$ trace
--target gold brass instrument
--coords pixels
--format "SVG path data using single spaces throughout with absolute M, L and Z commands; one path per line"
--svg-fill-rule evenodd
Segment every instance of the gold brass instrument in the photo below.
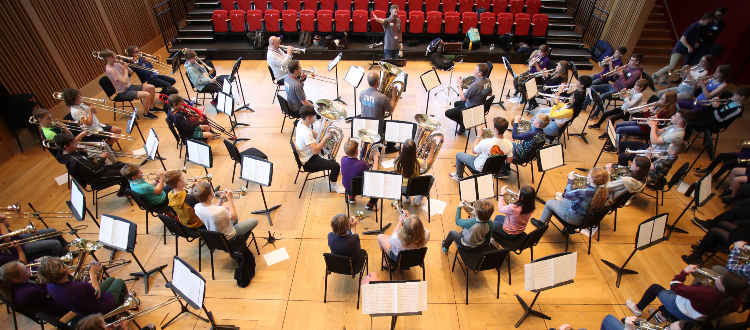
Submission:
M 745 140 L 747 141 L 740 142 L 737 144 L 737 148 L 741 148 L 739 149 L 746 148 L 750 148 L 750 140 Z M 18 204 L 17 202 L 16 206 Z
M 613 60 L 612 56 L 606 56 L 602 61 L 598 62 L 598 65 L 601 67 L 605 65 L 610 61 Z
M 75 270 L 73 273 L 73 277 L 75 281 L 80 281 L 84 275 L 82 271 L 84 268 L 84 264 L 86 259 L 88 255 L 92 254 L 96 251 L 102 247 L 102 244 L 94 240 L 78 238 L 70 242 L 71 246 L 78 248 L 79 252 L 78 261 L 76 265 Z
M 72 212 L 15 212 L 13 213 L 1 213 L 7 216 L 5 217 L 9 219 L 37 218 L 43 217 L 44 218 L 68 218 L 72 217 Z
M 365 215 L 363 211 L 357 211 L 356 213 L 355 211 L 355 216 L 353 216 L 357 219 L 357 223 L 358 222 L 362 221 L 365 217 Z
M 462 209 L 468 213 L 470 217 L 476 217 L 475 208 L 473 207 L 473 203 L 470 203 L 466 201 L 463 201 L 464 206 L 463 204 Z
M 738 165 L 742 166 L 750 164 L 750 159 L 738 159 Z
M 317 143 L 325 143 L 325 146 L 319 151 L 319 156 L 329 160 L 334 160 L 343 141 L 344 135 L 343 130 L 333 124 L 333 122 L 345 120 L 347 116 L 347 112 L 341 104 L 328 99 L 320 99 L 314 102 L 314 109 L 316 113 L 322 117 L 322 121 Z M 322 141 L 322 138 L 329 132 L 331 133 L 331 137 L 327 141 Z
M 215 69 L 209 66 L 203 62 L 200 58 L 196 56 L 196 62 L 202 66 L 204 71 L 206 71 L 209 76 L 215 73 Z M 191 50 L 188 48 L 183 48 L 182 52 L 184 55 L 186 51 Z
M 657 102 L 649 103 L 644 105 L 628 108 L 627 112 L 632 112 L 636 110 L 642 109 L 646 109 L 639 112 L 645 112 L 646 110 L 651 111 L 653 110 L 649 109 L 650 108 L 655 107 L 659 105 L 659 101 L 655 101 Z M 647 118 L 642 118 L 645 119 L 649 119 Z
M 302 73 L 307 75 L 308 78 L 321 81 L 322 82 L 334 84 L 336 84 L 338 79 L 318 75 L 315 67 L 314 67 L 310 70 L 301 70 Z
M 418 129 L 416 135 L 417 157 L 423 160 L 421 169 L 420 170 L 421 174 L 427 173 L 432 166 L 441 148 L 444 141 L 444 137 L 442 133 L 433 133 L 433 131 L 439 130 L 442 125 L 435 117 L 422 114 L 418 114 L 413 117 L 418 125 Z M 434 148 L 430 146 L 434 144 Z
M 698 70 L 701 67 L 698 65 L 693 65 L 695 66 L 688 67 L 684 67 L 676 69 L 673 70 L 668 72 L 668 75 L 679 74 L 681 74 L 685 72 L 690 71 Z
M 657 325 L 651 323 L 639 318 L 634 323 L 636 330 L 666 330 L 670 329 L 671 325 L 671 323 L 669 322 L 665 322 L 661 324 Z
M 157 179 L 158 172 L 148 172 L 150 173 L 143 174 L 143 177 L 150 180 L 155 179 Z M 182 168 L 173 170 L 169 170 L 172 171 L 179 171 L 183 173 L 186 173 L 186 167 L 184 167 Z M 164 173 L 169 172 L 170 171 L 165 171 Z
M 700 77 L 695 79 L 696 83 L 698 81 L 702 81 L 707 80 L 714 79 L 716 74 L 713 75 Z
M 542 70 L 528 75 L 527 78 L 533 78 L 542 76 L 545 74 L 550 74 L 556 71 L 554 70 L 556 69 L 548 69 L 546 70 Z
M 611 71 L 607 73 L 601 75 L 601 77 L 608 77 L 617 74 L 619 74 L 619 70 L 621 70 L 625 69 L 627 65 L 625 64 L 622 65 L 615 68 Z
M 21 211 L 20 201 L 17 202 L 17 203 L 4 207 L 0 208 L 1 209 L 3 209 L 11 211 L 18 213 L 22 212 Z
M 615 181 L 619 179 L 624 176 L 628 176 L 630 172 L 629 173 L 629 169 L 627 166 L 617 165 L 612 165 L 612 170 L 610 173 L 610 181 Z
M 486 128 L 482 128 L 481 131 L 482 132 L 480 136 L 481 136 L 482 139 L 485 139 L 494 137 L 494 133 L 492 129 Z
M 589 186 L 588 177 L 586 176 L 581 175 L 577 174 L 574 174 L 575 178 L 573 180 L 572 185 L 571 185 L 573 190 L 582 189 L 583 189 Z
M 171 71 L 172 70 L 172 66 L 165 63 L 160 62 L 160 57 L 159 55 L 155 55 L 149 54 L 139 51 L 139 56 L 142 57 L 155 66 L 159 66 L 164 69 Z M 123 51 L 123 53 L 128 54 L 127 49 Z
M 179 296 L 175 296 L 163 302 L 151 307 L 129 315 L 123 318 L 117 320 L 111 323 L 107 324 L 107 329 L 116 329 L 122 322 L 126 320 L 128 321 L 139 317 L 146 314 L 154 311 L 161 308 L 173 303 L 179 300 L 180 298 Z M 137 300 L 135 297 L 132 298 Z
M 700 101 L 694 101 L 694 105 L 710 105 L 714 102 L 719 102 L 720 104 L 727 103 L 733 100 L 731 99 L 733 98 L 725 98 L 723 99 L 712 99 Z
M 60 259 L 64 264 L 69 266 L 73 266 L 73 262 L 74 262 L 76 258 L 74 255 L 73 251 L 68 251 L 64 256 L 60 257 Z M 34 263 L 29 263 L 25 265 L 30 268 L 39 266 L 42 262 L 36 262 Z
M 53 119 L 50 126 L 60 128 L 66 129 L 64 128 L 75 130 L 81 130 L 82 127 L 85 127 L 85 122 L 82 120 L 80 121 Z M 38 125 L 40 124 L 38 120 L 32 116 L 28 121 L 31 124 Z
M 522 134 L 531 130 L 532 126 L 532 122 L 526 119 L 521 118 L 518 123 L 517 132 L 518 134 Z
M 106 104 L 106 99 L 104 98 L 98 99 L 85 97 L 81 96 L 82 100 L 85 102 L 96 103 L 104 105 Z M 55 100 L 64 101 L 65 101 L 64 98 L 63 93 L 59 92 L 53 92 L 52 96 Z M 129 113 L 124 113 L 127 114 Z
M 527 66 L 531 69 L 535 63 L 536 63 L 541 60 L 542 56 L 541 56 L 539 51 L 535 49 L 534 53 L 533 51 L 527 62 Z
M 634 90 L 632 89 L 626 89 L 625 91 L 614 93 L 611 95 L 614 97 L 618 97 L 623 98 L 628 96 L 634 93 Z
M 639 124 L 646 124 L 650 121 L 654 121 L 658 124 L 665 124 L 670 122 L 672 120 L 668 118 L 667 119 L 649 118 L 633 118 L 631 119 Z
M 29 224 L 25 227 L 21 229 L 14 231 L 4 235 L 0 235 L 0 240 L 3 240 L 7 238 L 12 238 L 10 237 L 26 234 L 36 234 L 37 232 L 36 228 L 32 221 L 29 221 Z
M 158 70 L 141 66 L 130 62 L 123 62 L 125 63 L 130 67 L 147 71 L 159 74 L 160 73 Z M 133 57 L 128 57 L 120 55 L 115 54 L 116 59 L 122 61 L 134 61 Z M 93 57 L 104 60 L 105 59 L 101 56 L 99 51 L 93 51 L 92 54 Z
M 100 262 L 101 267 L 97 275 L 97 280 L 101 280 L 105 270 L 106 269 L 127 265 L 132 262 L 130 260 L 122 259 L 115 259 L 117 260 L 112 260 Z M 81 282 L 88 282 L 90 279 L 90 268 L 93 262 L 92 262 L 82 268 L 81 273 Z M 75 270 L 75 266 L 70 266 L 69 268 L 70 272 Z
M 625 154 L 628 155 L 632 154 L 636 154 L 640 156 L 645 156 L 652 155 L 661 156 L 666 154 L 669 152 L 666 150 L 650 150 L 646 149 L 642 150 L 630 150 L 628 147 L 625 151 Z
M 102 153 L 102 152 L 106 152 L 116 157 L 124 157 L 143 160 L 150 159 L 147 155 L 136 155 L 131 153 L 120 151 L 110 150 L 112 149 L 107 150 L 107 146 L 105 142 L 101 141 L 95 142 L 96 141 L 86 142 L 78 141 L 76 145 L 78 149 L 83 149 L 88 152 L 98 155 Z M 52 140 L 43 140 L 42 143 L 43 146 L 49 149 L 60 149 Z M 164 159 L 158 156 L 156 158 Z
M 555 98 L 563 102 L 569 102 L 570 98 L 571 97 L 565 97 L 554 94 L 538 93 L 535 95 L 540 96 L 546 99 L 553 99 Z
M 375 154 L 378 154 L 381 158 L 384 153 L 385 149 L 385 145 L 381 143 L 377 143 L 380 141 L 380 135 L 375 132 L 365 129 L 361 129 L 357 132 L 358 138 L 365 142 L 370 143 L 366 152 L 364 160 L 368 165 L 372 166 L 375 161 L 374 158 Z
M 103 319 L 108 319 L 117 316 L 122 313 L 129 310 L 133 310 L 137 309 L 140 305 L 140 300 L 136 296 L 135 292 L 131 291 L 126 295 L 122 305 L 121 305 L 108 313 L 102 316 Z
M 292 53 L 299 54 L 305 54 L 306 49 L 296 48 L 291 46 L 281 45 L 280 44 L 279 48 L 286 52 L 287 50 L 288 52 L 288 47 L 291 47 L 292 49 Z
M 25 238 L 18 240 L 0 244 L 0 249 L 6 249 L 10 247 L 13 243 L 17 242 L 21 244 L 24 244 L 33 242 L 52 238 L 58 236 L 60 236 L 67 232 L 69 232 L 72 230 L 60 230 L 56 231 L 37 235 L 31 237 Z M 89 225 L 81 225 L 73 227 L 72 231 L 86 229 Z
M 404 211 L 402 207 L 401 202 L 400 200 L 394 200 L 391 204 L 392 208 L 397 210 L 398 211 L 400 216 L 405 216 Z
M 248 191 L 246 187 L 242 187 L 241 189 L 232 191 L 233 195 L 232 198 L 235 199 L 239 199 L 242 197 L 247 195 Z M 224 195 L 224 193 L 220 191 L 215 194 L 215 197 L 219 198 L 223 202 L 227 202 L 228 198 Z
M 740 265 L 744 265 L 750 262 L 750 245 L 747 244 L 746 243 L 740 251 L 740 253 L 738 257 L 738 262 Z M 729 250 L 731 251 L 735 248 L 735 243 L 731 244 Z
M 472 83 L 473 84 L 476 80 L 476 77 L 472 76 L 468 76 L 466 77 L 462 77 L 460 85 L 461 89 L 468 89 Z
M 709 286 L 715 286 L 715 282 L 718 277 L 710 273 L 707 269 L 703 268 L 695 268 L 694 272 L 690 273 L 694 277 L 698 280 L 701 284 Z
M 194 179 L 196 178 L 191 178 L 186 180 L 186 189 L 191 189 L 196 185 L 198 180 Z M 212 174 L 209 173 L 209 174 L 205 176 L 200 178 L 200 180 L 206 182 L 211 183 L 212 181 Z
M 517 193 L 506 187 L 506 192 L 504 196 L 504 200 L 506 204 L 513 204 L 517 202 L 519 198 L 519 193 Z
M 396 79 L 404 77 L 406 73 L 396 66 L 388 62 L 380 61 L 379 64 L 382 69 L 380 75 L 378 91 L 385 95 L 393 104 L 394 110 L 402 94 L 405 89 L 405 85 L 403 81 L 396 81 Z M 393 95 L 393 89 L 396 88 L 397 92 L 395 96 Z M 390 113 L 386 113 L 385 117 L 390 116 Z M 395 97 L 395 102 L 393 99 Z

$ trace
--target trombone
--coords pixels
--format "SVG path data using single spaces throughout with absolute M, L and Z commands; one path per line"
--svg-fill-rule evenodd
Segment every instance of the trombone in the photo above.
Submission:
M 0 240 L 3 240 L 7 238 L 12 238 L 10 237 L 26 234 L 36 234 L 37 231 L 35 226 L 32 221 L 29 221 L 29 225 L 21 229 L 0 236 Z
M 175 296 L 163 302 L 151 307 L 129 315 L 123 318 L 121 318 L 113 322 L 106 325 L 106 329 L 114 329 L 118 327 L 124 321 L 131 320 L 139 317 L 145 314 L 149 313 L 166 306 L 180 300 L 180 296 Z M 125 307 L 128 308 L 134 304 L 138 307 L 139 303 L 132 303 Z M 133 296 L 131 300 L 137 299 Z
M 537 93 L 537 96 L 540 96 L 546 99 L 550 99 L 555 98 L 559 99 L 561 101 L 565 102 L 569 102 L 570 98 L 571 97 L 565 97 L 553 94 L 539 93 Z
M 172 66 L 169 65 L 164 63 L 160 62 L 160 56 L 158 55 L 153 55 L 142 52 L 139 51 L 140 56 L 143 57 L 149 62 L 153 65 L 157 65 L 160 66 L 165 69 L 172 70 Z M 127 54 L 127 49 L 123 52 Z
M 160 73 L 158 70 L 141 66 L 133 63 L 127 62 L 123 62 L 125 63 L 130 67 L 147 71 L 159 74 Z M 134 61 L 134 58 L 115 54 L 116 59 L 123 61 Z M 93 57 L 104 60 L 105 59 L 101 56 L 99 51 L 93 51 L 92 54 Z
M 122 109 L 120 109 L 110 106 L 106 106 L 106 99 L 102 98 L 103 99 L 97 99 L 85 97 L 82 97 L 83 101 L 94 103 L 98 103 L 97 109 L 101 108 L 102 109 L 113 112 L 125 115 L 132 116 L 133 112 L 128 112 Z M 63 93 L 59 92 L 54 92 L 52 96 L 55 99 L 59 101 L 64 101 Z
M 733 98 L 725 98 L 723 99 L 712 99 L 700 101 L 694 101 L 694 105 L 709 105 L 714 102 L 719 102 L 720 104 L 727 103 L 733 100 L 731 99 Z
M 608 77 L 617 74 L 619 74 L 619 70 L 622 70 L 626 68 L 626 65 L 622 65 L 615 68 L 611 71 L 600 76 L 603 77 Z
M 15 212 L 15 213 L 19 213 L 21 212 L 20 199 L 17 203 L 4 207 L 0 208 L 1 209 L 3 209 Z
M 633 121 L 637 122 L 639 124 L 647 124 L 649 120 L 650 121 L 654 121 L 658 123 L 656 124 L 665 124 L 671 121 L 671 119 L 666 119 L 648 118 L 633 118 Z
M 157 179 L 156 176 L 157 174 L 158 176 L 158 172 L 151 172 L 143 175 L 144 178 L 149 179 Z M 180 169 L 170 170 L 173 171 L 179 171 L 185 173 L 186 173 L 186 167 L 184 167 Z M 165 173 L 168 172 L 170 171 L 165 171 Z
M 132 153 L 125 152 L 112 150 L 104 150 L 106 144 L 104 141 L 94 142 L 82 142 L 80 141 L 76 143 L 78 149 L 83 149 L 88 152 L 99 154 L 106 152 L 116 157 L 122 157 L 145 160 L 146 159 L 151 159 L 146 155 L 136 155 Z M 59 147 L 55 145 L 53 141 L 49 140 L 42 141 L 43 146 L 49 149 L 59 149 Z M 164 160 L 165 158 L 160 157 L 156 156 L 155 158 Z
M 315 66 L 310 70 L 301 70 L 303 74 L 305 74 L 311 79 L 318 80 L 324 82 L 333 84 L 337 84 L 338 83 L 337 79 L 328 77 L 322 76 L 317 75 Z
M 629 148 L 625 150 L 625 154 L 628 155 L 632 154 L 636 154 L 640 156 L 646 156 L 650 154 L 661 156 L 668 153 L 668 151 L 666 150 L 647 150 L 649 149 L 641 150 L 630 150 Z
M 296 48 L 291 46 L 281 45 L 280 44 L 279 48 L 286 52 L 290 46 L 292 48 L 292 52 L 296 54 L 305 54 L 305 50 L 307 49 Z
M 232 191 L 233 195 L 232 198 L 235 199 L 239 199 L 244 196 L 246 196 L 248 191 L 246 187 L 242 187 L 241 189 Z M 219 198 L 223 202 L 227 202 L 228 198 L 225 196 L 223 192 L 215 192 L 215 197 Z
M 37 241 L 48 239 L 55 237 L 60 236 L 67 232 L 74 232 L 78 230 L 82 230 L 87 229 L 88 225 L 82 225 L 76 226 L 69 230 L 60 230 L 43 234 L 38 235 L 31 237 L 25 238 L 18 240 L 0 244 L 0 249 L 6 249 L 12 246 L 16 242 L 21 244 L 25 244 Z
M 53 119 L 51 124 L 53 127 L 62 128 L 66 128 L 71 129 L 80 130 L 81 126 L 85 125 L 82 121 L 64 120 L 57 119 Z M 32 116 L 32 117 L 29 118 L 28 123 L 36 125 L 40 124 L 38 120 Z
M 68 218 L 72 217 L 72 212 L 15 212 L 13 213 L 2 213 L 8 219 L 22 219 L 41 218 L 39 217 L 48 218 Z

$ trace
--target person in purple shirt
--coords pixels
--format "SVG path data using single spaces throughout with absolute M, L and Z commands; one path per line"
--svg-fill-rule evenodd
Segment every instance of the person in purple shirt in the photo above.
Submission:
M 538 55 L 540 59 L 529 66 L 530 69 L 518 75 L 513 81 L 515 92 L 512 99 L 508 99 L 511 103 L 522 103 L 525 98 L 527 97 L 525 84 L 529 79 L 529 75 L 546 69 L 549 62 L 549 57 L 551 50 L 546 44 L 539 46 L 539 49 L 531 54 L 530 59 L 531 59 Z
M 108 330 L 110 329 L 101 314 L 93 314 L 82 319 L 78 322 L 76 326 L 76 330 Z M 123 317 L 120 320 L 120 329 L 129 329 L 129 322 L 127 318 Z M 153 324 L 149 324 L 139 329 L 144 330 L 156 330 L 156 326 Z
M 29 282 L 30 275 L 30 270 L 24 263 L 17 261 L 12 261 L 0 267 L 0 292 L 7 298 L 24 308 L 33 313 L 42 312 L 56 317 L 60 317 L 66 314 L 68 310 L 49 296 L 46 285 Z
M 621 91 L 623 89 L 632 89 L 637 81 L 641 79 L 642 75 L 642 68 L 639 66 L 644 56 L 640 53 L 633 53 L 631 56 L 629 61 L 625 67 L 613 74 L 612 78 L 613 80 L 611 84 L 593 85 L 591 87 L 591 93 L 596 92 L 600 97 L 603 104 L 612 99 L 614 93 Z M 597 104 L 591 114 L 591 118 L 598 118 L 598 114 L 603 109 Z
M 618 47 L 606 62 L 604 62 L 603 71 L 597 74 L 591 76 L 593 80 L 592 85 L 597 85 L 604 84 L 608 83 L 613 80 L 613 76 L 603 77 L 601 76 L 612 71 L 617 67 L 622 66 L 622 58 L 627 52 L 627 47 Z
M 346 156 L 342 157 L 341 162 L 341 168 L 342 184 L 346 191 L 349 204 L 353 204 L 356 202 L 355 197 L 352 193 L 351 183 L 351 179 L 363 175 L 364 170 L 371 170 L 370 165 L 366 162 L 356 158 L 359 144 L 354 140 L 348 140 L 344 146 Z M 378 198 L 370 198 L 370 200 L 365 207 L 367 211 L 377 211 Z M 373 156 L 372 170 L 379 170 L 379 164 L 380 154 L 376 152 Z
M 328 244 L 332 254 L 343 256 L 350 257 L 354 260 L 355 270 L 367 257 L 367 252 L 361 248 L 359 235 L 356 232 L 356 226 L 358 222 L 355 217 L 348 218 L 345 214 L 341 213 L 334 216 L 331 221 L 332 232 L 328 233 Z
M 92 264 L 89 271 L 91 279 L 90 283 L 73 281 L 68 278 L 68 266 L 64 264 L 60 258 L 53 257 L 43 260 L 38 268 L 39 277 L 48 283 L 47 288 L 50 295 L 60 304 L 71 311 L 82 317 L 98 313 L 106 314 L 120 305 L 127 293 L 127 288 L 122 280 L 110 277 L 100 283 L 98 274 L 101 269 L 101 265 L 97 263 Z

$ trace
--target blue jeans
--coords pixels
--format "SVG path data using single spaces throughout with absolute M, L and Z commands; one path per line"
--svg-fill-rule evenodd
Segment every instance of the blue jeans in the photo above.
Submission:
M 676 304 L 676 299 L 678 295 L 674 292 L 670 290 L 662 290 L 658 295 L 659 300 L 661 301 L 667 311 L 674 316 L 681 320 L 689 321 L 693 321 L 693 319 L 687 316 L 680 311 Z
M 477 157 L 466 153 L 461 152 L 456 155 L 456 172 L 459 178 L 463 178 L 464 168 L 466 165 L 475 171 L 479 171 L 474 167 L 474 162 Z
M 387 48 L 384 52 L 385 59 L 397 59 L 398 57 L 399 49 L 391 50 L 387 50 Z
M 612 94 L 617 90 L 609 84 L 603 84 L 599 85 L 591 86 L 592 92 L 598 93 L 602 101 L 604 107 L 604 102 L 612 99 Z M 597 115 L 602 109 L 595 105 L 595 109 L 592 111 L 591 116 Z
M 27 261 L 30 261 L 45 256 L 57 257 L 62 256 L 62 248 L 68 244 L 61 234 L 60 236 L 52 238 L 28 243 L 24 245 L 24 249 Z M 58 231 L 54 228 L 49 228 L 36 231 L 38 235 Z M 20 238 L 26 238 L 33 237 L 33 234 L 20 235 Z
M 155 86 L 156 87 L 164 88 L 169 87 L 175 84 L 176 82 L 177 81 L 173 78 L 168 76 L 161 75 L 157 75 L 157 76 L 148 80 L 147 83 L 148 83 Z
M 602 322 L 600 330 L 620 330 L 624 329 L 624 324 L 620 322 L 620 320 L 616 317 L 610 314 L 605 317 Z
M 618 141 L 621 140 L 621 136 L 626 133 L 629 134 L 643 134 L 643 133 L 638 123 L 634 121 L 629 121 L 625 122 L 620 122 L 615 125 L 615 129 L 617 136 Z
M 558 215 L 561 219 L 570 224 L 577 225 L 582 224 L 585 217 L 584 215 L 581 215 L 572 210 L 573 201 L 567 199 L 563 199 L 562 202 L 558 201 L 555 199 L 550 199 L 545 203 L 545 207 L 541 216 L 539 220 L 546 224 L 550 220 L 552 216 L 552 212 Z
M 232 220 L 236 233 L 236 234 L 230 241 L 237 237 L 239 235 L 243 235 L 248 233 L 252 231 L 258 224 L 258 219 L 256 218 L 251 218 L 249 219 L 238 223 L 238 220 Z
M 559 127 L 555 121 L 551 119 L 551 120 L 547 126 L 543 128 L 543 131 L 545 135 L 553 136 L 557 136 L 558 134 Z M 533 117 L 532 122 L 536 119 L 539 113 L 549 113 L 549 112 L 551 108 L 543 108 L 545 109 L 540 109 L 538 113 Z

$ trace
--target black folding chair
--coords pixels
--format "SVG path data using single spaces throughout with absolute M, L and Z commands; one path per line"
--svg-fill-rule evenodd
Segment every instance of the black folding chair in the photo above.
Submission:
M 196 94 L 196 104 L 201 104 L 198 102 L 199 100 L 204 101 L 207 99 L 213 99 L 213 93 L 204 92 L 198 91 L 194 84 L 193 83 L 189 78 L 188 80 L 191 86 L 191 88 Z M 201 94 L 203 94 L 203 97 L 201 97 Z M 209 95 L 208 97 L 205 95 Z
M 99 84 L 102 89 L 105 93 L 107 97 L 110 101 L 114 102 L 114 107 L 117 108 L 117 104 L 120 103 L 120 108 L 124 110 L 126 106 L 134 110 L 135 108 L 132 102 L 136 98 L 124 98 L 117 94 L 117 91 L 108 76 L 104 76 L 99 79 Z M 116 115 L 117 113 L 113 112 L 113 116 L 114 120 L 117 120 Z M 145 112 L 149 109 L 144 109 Z
M 148 224 L 149 214 L 155 217 L 161 214 L 164 214 L 171 211 L 174 212 L 171 207 L 167 205 L 156 207 L 150 205 L 143 199 L 141 195 L 135 192 L 130 189 L 126 189 L 128 194 L 136 203 L 136 204 L 140 209 L 145 211 L 146 219 L 146 232 L 148 235 Z
M 298 198 L 300 198 L 305 186 L 307 181 L 312 180 L 319 178 L 324 178 L 329 175 L 323 170 L 316 170 L 310 171 L 305 169 L 300 159 L 295 145 L 293 141 L 289 141 L 291 146 L 295 160 L 298 166 L 298 170 L 294 183 L 296 184 L 298 177 L 300 173 L 306 173 L 306 176 L 299 194 Z M 323 172 L 323 176 L 318 176 L 311 179 L 310 180 L 309 175 L 315 173 L 319 172 Z M 330 184 L 329 185 L 329 191 L 331 191 Z
M 287 118 L 291 120 L 295 120 L 292 135 L 293 138 L 296 127 L 296 120 L 301 118 L 299 114 L 291 110 L 289 103 L 280 95 L 275 96 L 278 98 L 280 108 L 284 116 L 282 124 L 281 133 L 283 133 L 283 129 Z
M 272 99 L 272 104 L 274 103 L 276 98 L 279 94 L 280 91 L 285 91 L 283 80 L 278 80 L 275 76 L 271 67 L 269 65 L 268 68 L 270 75 L 272 79 L 272 82 L 276 87 L 275 93 L 273 98 Z
M 111 187 L 119 185 L 119 183 L 115 181 L 109 181 L 105 182 L 95 185 L 90 185 L 85 181 L 77 177 L 66 166 L 69 176 L 73 177 L 80 185 L 85 191 L 92 193 L 93 197 L 92 203 L 94 204 L 95 208 L 95 215 L 98 219 L 98 200 L 113 194 L 117 194 L 118 191 L 114 191 L 100 196 L 99 195 L 102 191 Z
M 609 213 L 614 213 L 613 231 L 615 231 L 616 233 L 617 215 L 617 210 L 620 208 L 624 207 L 625 205 L 630 199 L 635 194 L 628 191 L 619 196 L 615 200 L 610 207 L 611 207 L 611 209 Z
M 427 247 L 409 250 L 404 250 L 399 252 L 397 260 L 394 260 L 381 248 L 382 259 L 381 266 L 382 271 L 382 263 L 386 263 L 388 266 L 389 275 L 391 280 L 393 271 L 397 271 L 406 270 L 412 267 L 418 266 L 422 268 L 423 274 L 423 280 L 426 280 L 424 260 L 427 252 Z
M 408 198 L 412 196 L 426 196 L 428 207 L 428 223 L 431 222 L 431 218 L 430 214 L 431 209 L 430 194 L 431 189 L 434 183 L 434 177 L 430 175 L 425 175 L 409 179 L 408 180 L 407 185 L 405 191 L 402 191 L 402 196 Z
M 353 279 L 359 273 L 358 287 L 357 310 L 359 305 L 361 290 L 360 291 L 362 278 L 364 273 L 369 273 L 368 256 L 366 250 L 360 249 L 360 256 L 356 261 L 350 257 L 337 255 L 329 253 L 324 253 L 323 255 L 326 266 L 326 270 L 324 294 L 324 303 L 327 303 L 327 284 L 328 276 L 332 273 L 347 275 L 350 275 Z
M 213 254 L 215 250 L 223 251 L 231 254 L 229 245 L 228 241 L 226 237 L 223 233 L 199 229 L 197 231 L 200 237 L 205 243 L 208 248 L 210 253 L 212 276 L 212 280 L 215 280 L 214 267 L 214 263 Z M 252 239 L 250 243 L 248 243 L 248 248 L 251 243 L 255 242 L 256 250 L 259 256 L 260 255 L 256 240 L 253 232 L 251 230 L 250 234 Z M 201 271 L 201 261 L 199 257 L 199 271 Z
M 501 155 L 499 156 L 491 156 L 487 158 L 485 162 L 481 171 L 476 171 L 468 165 L 463 168 L 465 173 L 467 169 L 473 176 L 480 173 L 492 173 L 493 177 L 496 181 L 495 188 L 496 196 L 498 195 L 498 191 L 499 183 L 498 173 L 502 170 L 505 165 L 507 159 L 507 155 Z
M 179 237 L 184 238 L 187 242 L 191 242 L 198 238 L 199 242 L 199 260 L 201 257 L 201 248 L 203 244 L 202 240 L 196 229 L 191 229 L 184 225 L 180 222 L 172 218 L 161 214 L 157 216 L 163 223 L 165 229 L 164 234 L 164 243 L 166 246 L 166 231 L 168 230 L 175 238 L 175 255 L 179 255 L 178 251 L 178 247 Z
M 36 314 L 37 317 L 45 322 L 50 325 L 58 329 L 59 330 L 73 330 L 73 327 L 61 321 L 53 316 L 52 315 L 41 312 L 40 312 Z
M 654 196 L 648 194 L 644 192 L 644 194 L 650 197 L 654 197 L 656 204 L 656 216 L 658 213 L 660 203 L 663 207 L 664 192 L 665 193 L 671 190 L 673 186 L 674 186 L 685 177 L 688 171 L 689 163 L 685 162 L 673 175 L 669 181 L 665 185 L 663 184 L 659 186 L 649 185 L 647 183 L 646 188 L 647 188 L 655 192 Z M 659 202 L 659 194 L 661 191 L 661 202 Z M 664 189 L 666 185 L 666 190 Z
M 550 225 L 546 224 L 545 225 L 536 229 L 529 234 L 523 233 L 514 239 L 506 239 L 497 233 L 501 230 L 501 226 L 493 226 L 493 239 L 501 246 L 507 249 L 514 251 L 514 253 L 518 255 L 522 254 L 525 249 L 530 249 L 531 257 L 530 261 L 534 261 L 533 254 L 533 247 L 537 245 Z
M 350 181 L 351 191 L 351 196 L 361 196 L 363 193 L 363 176 L 353 177 Z M 347 194 L 344 194 L 345 203 L 347 210 L 347 216 L 350 216 L 350 206 L 348 200 Z M 375 216 L 376 223 L 379 221 L 378 212 L 373 212 Z
M 182 158 L 182 147 L 186 145 L 186 141 L 183 141 L 183 140 L 178 133 L 174 124 L 168 115 L 165 119 L 165 120 L 169 129 L 176 141 L 176 147 L 179 148 L 178 158 Z
M 552 216 L 558 220 L 564 228 L 561 229 L 551 221 L 550 221 L 566 238 L 565 252 L 568 252 L 569 239 L 570 233 L 576 230 L 587 229 L 589 230 L 589 237 L 588 254 L 590 254 L 593 234 L 593 228 L 599 227 L 600 223 L 611 209 L 609 206 L 605 206 L 596 210 L 591 211 L 586 215 L 582 224 L 580 225 L 575 225 L 565 221 L 551 209 Z M 598 230 L 598 235 L 597 242 L 600 237 L 601 230 Z
M 0 300 L 10 309 L 10 313 L 12 314 L 15 330 L 18 330 L 18 322 L 16 316 L 16 312 L 26 317 L 30 320 L 41 326 L 41 329 L 44 330 L 44 325 L 45 321 L 33 313 L 11 301 L 2 294 L 0 294 Z
M 247 155 L 264 159 L 269 159 L 263 152 L 258 149 L 254 148 L 248 148 L 241 152 L 240 153 L 238 149 L 235 144 L 228 140 L 224 138 L 223 142 L 228 151 L 230 158 L 234 161 L 232 179 L 233 184 L 236 171 L 236 166 L 242 162 L 242 158 Z
M 537 156 L 537 150 L 544 147 L 544 143 L 540 143 L 531 150 L 531 154 L 529 159 L 525 161 L 521 161 L 518 157 L 514 157 L 511 165 L 515 165 L 515 170 L 511 168 L 510 171 L 517 173 L 517 183 L 519 192 L 521 188 L 520 181 L 520 177 L 519 166 L 524 167 L 531 165 L 531 171 L 532 183 L 534 183 L 534 162 Z
M 488 243 L 483 249 L 475 251 L 469 251 L 462 248 L 458 248 L 454 258 L 452 269 L 453 273 L 459 254 L 461 258 L 459 264 L 462 271 L 466 277 L 466 305 L 468 305 L 469 297 L 469 274 L 473 271 L 476 275 L 480 271 L 495 269 L 497 272 L 497 291 L 496 296 L 499 300 L 500 276 L 501 267 L 506 258 L 508 261 L 508 265 L 509 285 L 510 283 L 510 262 L 509 253 L 512 251 L 508 249 L 497 250 L 493 245 Z

